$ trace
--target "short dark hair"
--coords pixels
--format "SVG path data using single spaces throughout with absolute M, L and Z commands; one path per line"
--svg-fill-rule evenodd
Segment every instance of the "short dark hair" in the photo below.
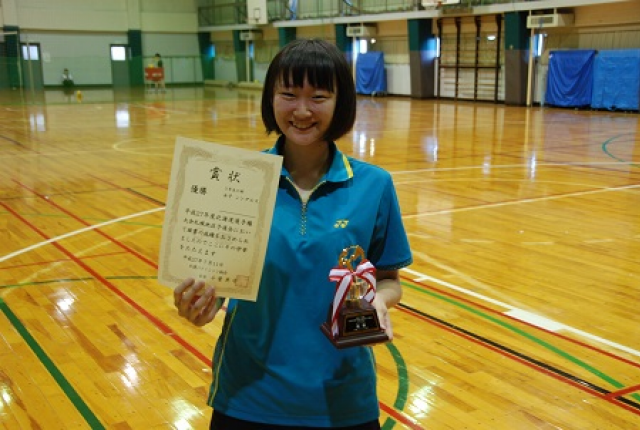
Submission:
M 316 39 L 298 39 L 289 43 L 278 52 L 270 64 L 266 76 L 261 101 L 262 119 L 268 134 L 275 132 L 280 135 L 282 131 L 277 124 L 273 110 L 274 91 L 276 84 L 281 82 L 286 86 L 303 87 L 305 77 L 311 86 L 332 92 L 337 94 L 336 105 L 332 121 L 323 139 L 330 141 L 335 141 L 350 131 L 354 124 L 356 113 L 356 93 L 352 75 L 344 54 L 333 44 L 324 40 Z

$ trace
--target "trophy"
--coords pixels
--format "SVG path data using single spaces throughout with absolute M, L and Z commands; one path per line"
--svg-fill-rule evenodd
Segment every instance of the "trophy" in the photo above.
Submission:
M 321 325 L 321 330 L 338 349 L 361 345 L 368 345 L 388 341 L 388 337 L 383 329 L 381 329 L 376 310 L 371 304 L 375 296 L 376 281 L 375 274 L 375 267 L 366 259 L 363 249 L 358 245 L 343 249 L 338 260 L 338 267 L 332 269 L 329 275 L 330 280 L 337 282 L 333 303 L 329 307 L 327 321 Z

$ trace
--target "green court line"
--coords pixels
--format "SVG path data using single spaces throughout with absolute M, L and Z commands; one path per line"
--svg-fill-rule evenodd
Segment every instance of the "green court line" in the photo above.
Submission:
M 455 300 L 432 291 L 425 290 L 424 288 L 402 280 L 401 284 L 413 290 L 433 297 L 453 305 L 502 327 L 532 341 L 578 366 L 584 369 L 590 373 L 614 386 L 618 389 L 625 388 L 625 385 L 581 360 L 553 345 L 552 345 L 533 335 L 508 323 L 479 310 Z M 637 400 L 640 400 L 640 394 L 631 395 Z
M 64 392 L 92 429 L 99 430 L 105 428 L 96 416 L 82 399 L 62 373 L 40 346 L 22 323 L 6 304 L 2 298 L 0 298 L 0 309 L 19 333 L 47 370 Z
M 20 214 L 26 217 L 34 217 L 57 218 L 67 218 L 71 219 L 72 218 L 65 214 L 34 214 L 22 213 Z M 157 228 L 162 228 L 162 225 L 151 224 L 138 222 L 128 221 L 119 221 L 113 224 L 122 224 L 129 225 L 150 227 Z M 109 219 L 90 217 L 85 218 L 79 218 L 85 221 L 96 221 L 100 223 L 111 221 L 113 219 Z M 9 212 L 5 211 L 0 211 L 0 214 L 9 214 Z
M 611 138 L 605 141 L 602 145 L 602 151 L 610 157 L 616 160 L 621 162 L 628 163 L 628 161 L 620 158 L 612 154 L 608 149 L 609 144 L 613 142 L 615 140 L 625 135 L 619 135 Z M 630 163 L 628 164 L 631 166 L 636 167 L 640 167 L 640 164 Z
M 390 352 L 396 364 L 399 384 L 395 402 L 394 403 L 394 407 L 399 410 L 404 410 L 408 397 L 408 388 L 409 376 L 406 364 L 403 357 L 397 347 L 391 342 L 385 344 Z
M 31 281 L 26 283 L 10 284 L 4 285 L 0 285 L 0 290 L 7 289 L 47 284 L 55 283 L 87 281 L 96 279 L 92 277 L 88 277 L 86 278 L 77 278 L 59 279 L 40 281 Z M 104 279 L 115 280 L 133 280 L 135 279 L 140 280 L 153 279 L 157 279 L 157 276 L 115 276 L 111 277 L 107 277 Z
M 584 369 L 595 376 L 607 382 L 618 389 L 625 388 L 625 385 L 565 351 L 509 323 L 463 303 L 459 301 L 445 296 L 408 282 L 402 281 L 402 285 L 420 293 L 425 294 L 455 306 L 497 325 L 531 341 Z M 58 382 L 65 392 L 67 386 L 73 392 L 66 394 L 75 403 L 74 398 L 78 397 L 66 380 L 53 365 L 51 361 L 38 346 L 25 328 L 0 298 L 0 304 L 4 312 L 15 325 L 19 324 L 21 328 L 16 327 L 34 351 L 49 370 L 52 375 L 57 371 L 62 380 Z M 395 410 L 404 411 L 408 397 L 409 377 L 406 364 L 399 350 L 391 343 L 387 343 L 386 347 L 390 352 L 396 364 L 398 376 L 398 389 L 394 406 Z M 75 279 L 55 280 L 0 286 L 0 290 L 7 288 L 12 288 L 43 284 L 54 282 L 69 282 L 90 280 L 94 278 L 79 278 Z M 382 426 L 383 430 L 392 430 L 397 422 L 392 418 L 388 417 Z M 157 279 L 153 276 L 147 277 L 118 276 L 106 278 L 119 280 L 136 279 Z M 640 394 L 632 394 L 633 399 L 640 400 Z M 83 403 L 77 406 L 80 411 Z
M 396 423 L 395 419 L 388 417 L 385 421 L 381 427 L 381 430 L 390 430 L 394 428 L 396 424 Z
M 599 378 L 604 380 L 617 388 L 625 388 L 624 384 L 619 382 L 584 362 L 560 349 L 514 326 L 460 302 L 403 281 L 403 285 L 421 293 L 429 295 L 465 310 L 530 340 L 581 367 Z M 60 372 L 17 318 L 0 297 L 0 308 L 36 354 L 76 407 L 85 418 L 92 428 L 103 429 L 102 425 Z M 409 376 L 405 362 L 399 350 L 391 343 L 387 343 L 386 347 L 391 353 L 397 368 L 398 378 L 398 389 L 394 406 L 397 410 L 403 411 L 408 399 Z M 55 282 L 69 282 L 89 280 L 93 278 L 79 278 L 36 282 L 0 286 L 0 290 Z M 627 162 L 609 152 L 608 145 L 623 135 L 619 135 L 609 139 L 602 144 L 603 151 L 612 158 L 622 162 Z M 382 430 L 392 430 L 397 423 L 393 418 L 388 417 L 382 426 Z M 160 228 L 163 226 L 124 221 L 119 223 L 123 224 Z M 156 277 L 137 277 L 124 276 L 120 277 L 110 277 L 106 279 L 156 279 Z M 67 218 L 67 215 L 47 214 L 23 214 L 27 216 L 42 216 Z M 84 218 L 88 220 L 102 222 L 106 222 L 106 219 L 96 218 Z M 635 399 L 640 400 L 640 395 L 632 394 Z M 640 165 L 630 163 L 635 167 L 640 167 Z M 6 214 L 9 212 L 3 211 L 0 214 Z
M 88 277 L 90 278 L 85 278 L 63 279 L 48 280 L 42 281 L 31 281 L 26 283 L 10 284 L 4 285 L 0 285 L 0 291 L 4 289 L 9 289 L 37 285 L 41 285 L 54 283 L 69 282 L 73 282 L 93 280 L 94 278 Z
M 403 412 L 408 398 L 409 377 L 405 360 L 396 346 L 391 342 L 387 342 L 385 345 L 391 354 L 396 365 L 398 377 L 398 389 L 396 395 L 396 399 L 394 403 L 394 408 Z M 387 418 L 382 426 L 382 430 L 392 430 L 397 423 L 396 420 L 388 416 Z
M 46 367 L 76 407 L 82 414 L 81 407 L 74 399 L 77 398 L 82 405 L 84 404 L 77 394 L 48 357 L 42 350 L 27 330 L 13 314 L 0 297 L 0 304 L 5 314 L 11 313 L 15 322 L 10 318 L 15 327 L 19 323 L 21 330 L 16 327 L 22 336 Z M 409 377 L 406 364 L 399 350 L 391 343 L 385 344 L 391 354 L 396 364 L 398 376 L 398 389 L 394 406 L 398 410 L 403 411 L 408 397 Z M 25 283 L 6 285 L 0 285 L 0 291 L 4 289 L 24 287 L 62 282 L 74 282 L 91 280 L 95 278 L 87 278 L 65 279 L 41 281 L 34 281 Z M 105 278 L 111 280 L 157 279 L 157 276 L 114 276 Z M 394 428 L 397 422 L 392 417 L 387 417 L 382 427 L 385 430 L 390 430 Z M 54 373 L 59 374 L 62 382 L 55 377 Z M 104 428 L 98 421 L 99 427 L 91 427 L 97 429 Z M 41 355 L 35 350 L 41 351 Z

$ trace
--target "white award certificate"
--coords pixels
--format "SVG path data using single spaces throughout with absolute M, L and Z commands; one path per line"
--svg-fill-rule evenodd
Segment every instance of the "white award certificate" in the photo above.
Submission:
M 255 301 L 257 297 L 268 241 L 282 164 L 281 156 L 178 137 L 176 142 L 167 199 L 160 252 L 158 280 L 161 284 L 174 288 L 187 278 L 202 280 L 215 287 L 217 296 Z

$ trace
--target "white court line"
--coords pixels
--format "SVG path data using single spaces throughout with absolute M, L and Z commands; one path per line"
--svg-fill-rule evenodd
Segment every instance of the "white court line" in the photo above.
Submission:
M 565 167 L 569 166 L 574 167 L 604 166 L 611 165 L 634 165 L 634 162 L 607 161 L 605 162 L 578 162 L 556 163 L 538 163 L 536 167 Z M 408 174 L 447 171 L 474 170 L 487 168 L 481 165 L 479 166 L 444 167 L 424 169 L 397 171 L 389 172 L 393 175 Z M 490 169 L 517 168 L 529 166 L 531 164 L 522 163 L 524 164 L 496 165 L 492 165 Z
M 462 293 L 479 299 L 485 302 L 494 304 L 508 310 L 504 312 L 507 315 L 519 315 L 514 318 L 527 322 L 535 326 L 546 328 L 538 324 L 542 321 L 548 326 L 552 325 L 559 330 L 563 330 L 571 332 L 583 337 L 612 347 L 636 356 L 640 357 L 640 351 L 621 345 L 591 334 L 560 323 L 527 312 L 483 295 L 410 269 L 403 268 L 402 270 L 415 276 L 417 281 L 429 281 Z M 118 218 L 84 228 L 58 236 L 22 249 L 7 255 L 0 257 L 0 263 L 11 259 L 17 256 L 38 248 L 63 239 L 77 235 L 125 220 L 161 211 L 166 207 L 160 207 Z M 531 322 L 521 318 L 532 315 Z
M 469 211 L 498 207 L 510 206 L 519 204 L 553 200 L 599 193 L 640 188 L 640 185 L 635 184 L 625 186 L 606 188 L 602 189 L 569 193 L 560 195 L 548 196 L 536 198 L 522 199 L 514 201 L 496 203 L 456 209 L 450 209 L 438 211 L 421 213 L 412 215 L 405 215 L 401 217 L 404 219 L 412 219 L 421 217 Z
M 56 268 L 67 262 L 65 261 L 59 261 L 51 264 L 37 271 L 26 278 L 20 280 L 19 283 L 21 284 L 30 282 L 45 273 L 53 271 Z M 77 257 L 81 257 L 88 254 L 92 251 L 105 246 L 109 245 L 113 243 L 111 240 L 105 240 L 87 248 L 86 248 L 79 252 L 74 254 Z M 115 237 L 116 240 L 121 241 L 125 238 L 139 234 L 140 232 L 153 228 L 150 226 L 146 226 L 119 236 Z
M 467 239 L 464 238 L 459 240 L 464 243 L 477 244 L 491 244 L 495 242 L 495 241 L 490 240 L 478 239 Z
M 137 104 L 133 104 L 130 106 L 134 107 L 153 111 L 164 112 L 182 114 L 184 115 L 193 113 L 190 110 L 190 112 L 179 110 L 170 109 L 146 105 Z
M 606 239 L 599 239 L 583 240 L 584 243 L 592 244 L 603 243 L 609 243 L 614 242 L 614 239 L 608 238 L 604 238 Z
M 560 331 L 564 331 L 571 332 L 582 337 L 611 347 L 635 356 L 640 357 L 640 351 L 628 347 L 608 340 L 583 331 L 552 320 L 529 312 L 480 294 L 455 285 L 445 281 L 440 280 L 413 270 L 404 268 L 402 270 L 416 277 L 413 281 L 429 281 L 462 293 L 479 299 L 485 302 L 491 303 L 506 309 L 503 313 L 514 318 L 530 324 L 553 332 Z
M 401 269 L 415 276 L 416 276 L 416 280 L 419 279 L 422 281 L 429 281 L 446 287 L 452 290 L 457 291 L 462 293 L 479 299 L 485 302 L 491 303 L 498 306 L 508 309 L 513 309 L 510 305 L 488 297 L 483 295 L 461 287 L 455 285 L 445 281 L 440 280 L 413 270 L 404 268 L 406 269 Z
M 531 179 L 521 179 L 499 178 L 494 177 L 486 178 L 460 177 L 455 178 L 431 178 L 430 182 L 436 184 L 455 182 L 469 182 L 482 181 L 495 183 L 496 182 L 514 182 L 530 184 L 531 183 Z M 565 185 L 579 187 L 586 187 L 600 189 L 607 189 L 607 186 L 590 183 L 559 181 L 553 181 L 535 180 L 536 184 Z M 426 179 L 415 179 L 394 181 L 394 185 L 405 185 L 417 183 L 424 183 Z
M 99 228 L 122 221 L 133 218 L 164 210 L 166 207 L 160 207 L 118 218 L 84 228 L 58 236 L 11 253 L 4 256 L 0 257 L 0 263 L 4 262 L 17 256 L 57 241 Z

